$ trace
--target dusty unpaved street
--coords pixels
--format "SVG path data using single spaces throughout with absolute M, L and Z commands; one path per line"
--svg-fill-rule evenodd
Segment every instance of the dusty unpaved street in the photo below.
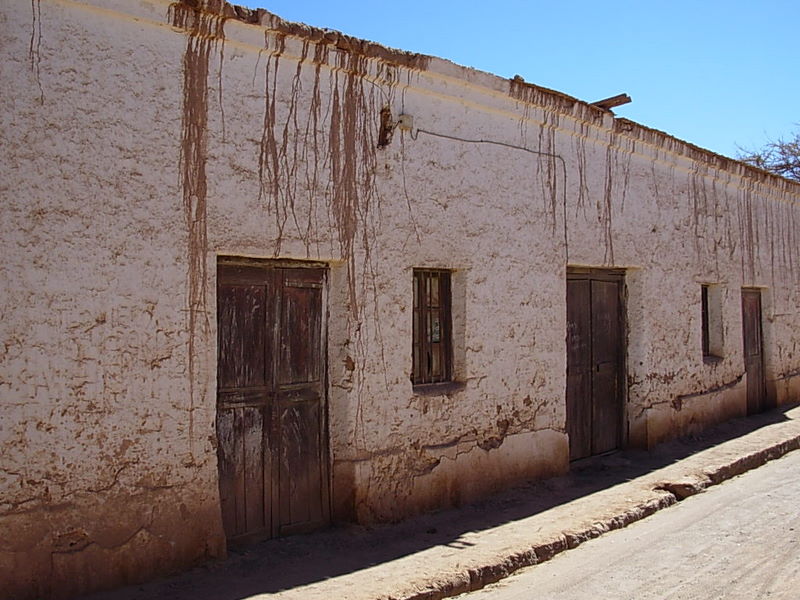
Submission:
M 735 600 L 773 599 L 796 600 L 800 597 L 800 452 L 795 452 L 707 491 L 624 529 L 608 534 L 482 590 L 460 596 L 460 600 L 533 600 L 538 599 L 601 600 L 644 599 L 704 600 L 721 598 Z

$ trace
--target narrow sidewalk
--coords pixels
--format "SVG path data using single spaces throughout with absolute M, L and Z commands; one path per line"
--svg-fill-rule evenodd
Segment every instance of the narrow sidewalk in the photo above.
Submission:
M 285 600 L 434 600 L 473 590 L 500 579 L 522 567 L 540 563 L 587 540 L 640 519 L 696 493 L 800 447 L 800 404 L 721 425 L 700 436 L 667 443 L 649 452 L 627 451 L 575 463 L 569 475 L 518 487 L 479 503 L 412 518 L 400 524 L 368 528 L 355 526 L 334 528 L 313 534 L 267 541 L 231 555 L 227 561 L 209 564 L 169 579 L 89 596 L 93 600 L 141 600 L 154 598 L 177 600 L 233 600 L 275 598 Z

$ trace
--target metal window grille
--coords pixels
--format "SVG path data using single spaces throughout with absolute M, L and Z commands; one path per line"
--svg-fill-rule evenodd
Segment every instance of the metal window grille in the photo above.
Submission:
M 432 270 L 414 269 L 413 276 L 414 307 L 413 312 L 413 367 L 412 380 L 414 384 L 436 383 L 450 381 L 452 376 L 451 298 L 451 281 L 450 272 L 445 270 Z

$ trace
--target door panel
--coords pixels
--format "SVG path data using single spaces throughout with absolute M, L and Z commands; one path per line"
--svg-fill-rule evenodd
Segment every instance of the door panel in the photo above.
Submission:
M 220 494 L 224 527 L 229 540 L 233 542 L 275 536 L 318 527 L 328 523 L 327 440 L 324 403 L 323 300 L 325 270 L 317 269 L 226 265 L 221 263 L 218 270 L 218 405 L 217 426 Z
M 619 447 L 619 436 L 621 421 L 620 383 L 621 331 L 619 304 L 619 282 L 592 281 L 592 313 L 591 354 L 594 368 L 592 382 L 592 453 L 596 455 Z
M 265 324 L 271 311 L 269 305 L 272 287 L 267 277 L 257 271 L 239 268 L 221 271 L 218 292 L 218 377 L 217 424 L 220 500 L 226 535 L 232 540 L 245 535 L 268 535 L 271 527 L 270 518 L 272 495 L 265 492 L 265 462 L 270 459 L 269 438 L 264 428 L 270 402 L 270 391 L 267 384 L 272 344 L 268 338 Z
M 567 430 L 570 446 L 570 455 L 573 459 L 590 455 L 592 447 L 592 405 L 591 401 L 592 379 L 591 344 L 591 289 L 589 280 L 567 280 Z
M 266 320 L 266 289 L 262 286 L 258 287 L 251 285 L 229 285 L 220 287 L 218 301 L 219 305 L 218 318 L 219 333 L 218 338 L 219 350 L 218 385 L 220 389 L 245 388 L 264 385 L 266 372 L 265 367 L 267 361 L 264 324 Z
M 237 417 L 241 420 L 236 432 L 240 435 L 242 442 L 242 458 L 244 465 L 244 496 L 243 500 L 244 510 L 244 527 L 242 533 L 268 530 L 270 525 L 271 500 L 269 494 L 265 494 L 265 483 L 266 475 L 265 470 L 268 466 L 270 457 L 269 445 L 265 443 L 266 438 L 264 412 L 263 407 L 243 407 L 237 411 Z
M 321 484 L 327 480 L 326 461 L 320 423 L 324 422 L 322 377 L 323 367 L 322 338 L 322 285 L 324 273 L 318 270 L 293 270 L 284 273 L 281 321 L 281 352 L 278 399 L 280 414 L 280 429 L 281 449 L 279 469 L 281 515 L 279 525 L 281 535 L 317 528 L 327 520 L 327 487 Z
M 237 535 L 244 531 L 244 515 L 242 499 L 244 498 L 243 455 L 242 451 L 243 447 L 236 432 L 236 410 L 218 410 L 217 421 L 217 446 L 219 469 L 219 478 L 220 498 L 224 529 L 229 537 Z
M 322 455 L 322 446 L 318 428 L 314 425 L 320 420 L 319 403 L 315 401 L 287 402 L 281 412 L 281 427 L 280 494 L 281 514 L 280 531 L 282 535 L 310 530 L 318 527 L 324 519 L 323 501 L 324 495 L 321 487 L 324 471 L 321 461 Z
M 284 285 L 282 309 L 282 326 L 281 351 L 280 384 L 319 382 L 321 367 L 321 309 L 321 284 L 312 280 L 308 280 L 308 273 L 302 280 L 294 274 L 287 274 Z
M 747 386 L 747 414 L 753 414 L 763 411 L 765 407 L 766 387 L 763 350 L 761 295 L 760 290 L 742 290 L 742 314 L 743 328 L 744 358 Z
M 624 326 L 622 304 L 622 274 L 587 269 L 579 273 L 568 273 L 567 286 L 567 430 L 570 440 L 570 459 L 574 460 L 618 448 L 622 441 L 624 362 Z

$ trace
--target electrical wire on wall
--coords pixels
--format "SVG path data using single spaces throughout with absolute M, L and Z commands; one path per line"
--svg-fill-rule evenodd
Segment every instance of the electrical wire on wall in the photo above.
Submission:
M 483 139 L 473 139 L 435 132 L 419 128 L 410 131 L 410 136 L 412 140 L 417 140 L 420 133 L 434 137 L 455 141 L 467 143 L 482 144 L 487 144 L 504 147 L 525 152 L 536 156 L 549 158 L 560 161 L 562 169 L 562 211 L 565 252 L 565 264 L 569 264 L 569 245 L 567 221 L 567 176 L 566 163 L 563 157 L 557 154 L 534 150 L 521 146 L 505 142 Z

